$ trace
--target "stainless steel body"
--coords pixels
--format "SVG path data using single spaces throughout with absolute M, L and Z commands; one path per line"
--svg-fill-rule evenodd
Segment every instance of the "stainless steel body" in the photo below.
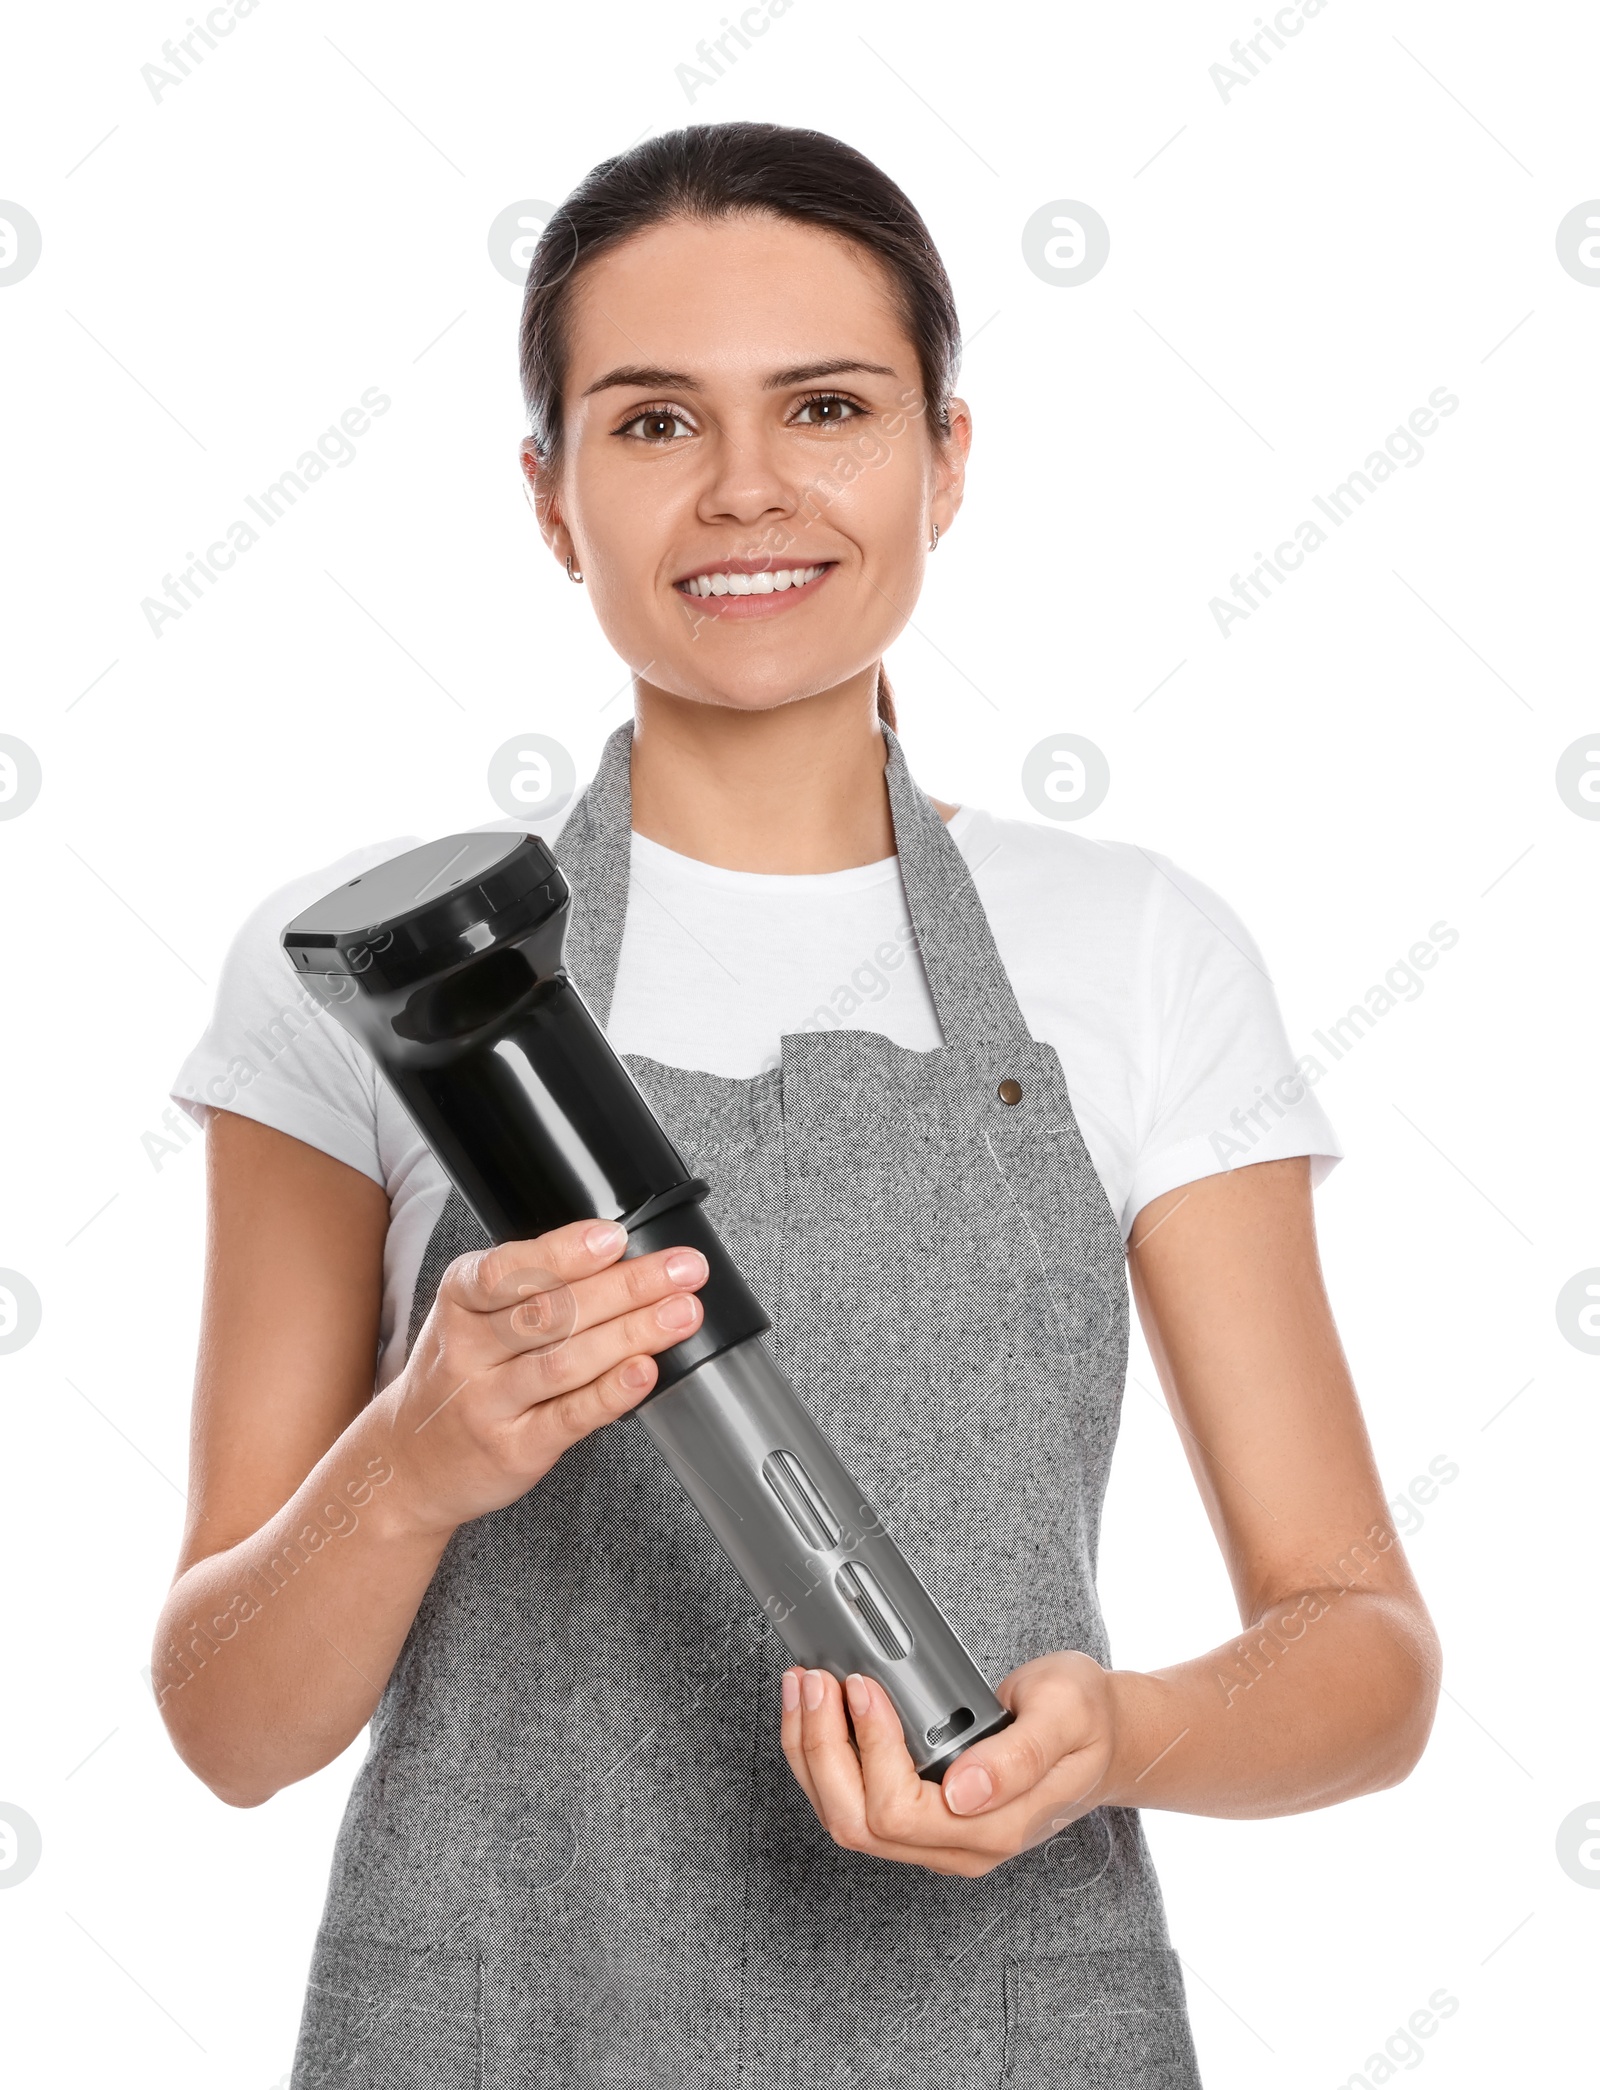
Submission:
M 638 1408 L 639 1419 L 797 1662 L 843 1678 L 854 1669 L 880 1680 L 900 1716 L 909 1752 L 920 1774 L 933 1780 L 964 1747 L 1011 1718 L 757 1335 L 707 1361 Z

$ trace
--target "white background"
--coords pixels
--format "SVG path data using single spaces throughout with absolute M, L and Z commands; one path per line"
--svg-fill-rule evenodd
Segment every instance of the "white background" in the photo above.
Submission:
M 158 102 L 143 78 L 186 9 L 97 3 L 14 15 L 4 74 L 0 190 L 43 227 L 39 266 L 0 294 L 4 379 L 6 713 L 44 768 L 38 803 L 0 829 L 9 1024 L 0 1258 L 43 1296 L 40 1333 L 0 1363 L 9 1696 L 0 1795 L 40 1824 L 43 1861 L 0 1900 L 6 2039 L 22 2079 L 261 2090 L 285 2081 L 341 1803 L 365 1745 L 258 1811 L 228 1810 L 173 1755 L 142 1675 L 178 1541 L 203 1241 L 203 1142 L 152 1154 L 172 1073 L 203 1027 L 227 938 L 270 888 L 363 842 L 493 819 L 486 764 L 513 734 L 554 734 L 586 775 L 628 702 L 624 672 L 538 540 L 517 480 L 516 289 L 489 265 L 487 227 L 509 202 L 560 198 L 593 163 L 655 128 L 748 115 L 831 130 L 878 159 L 923 210 L 957 287 L 976 435 L 968 500 L 890 663 L 912 772 L 936 795 L 1030 818 L 1018 771 L 1043 735 L 1079 732 L 1108 755 L 1113 786 L 1088 831 L 1161 849 L 1221 891 L 1255 932 L 1302 1050 L 1441 919 L 1460 940 L 1320 1087 L 1349 1153 L 1317 1200 L 1327 1277 L 1391 1494 L 1442 1458 L 1458 1466 L 1408 1544 L 1446 1648 L 1446 1692 L 1422 1767 L 1397 1790 L 1299 1818 L 1243 1824 L 1147 1813 L 1210 2090 L 1402 2079 L 1456 2086 L 1576 2080 L 1600 1901 L 1556 1862 L 1558 1825 L 1599 1796 L 1592 1584 L 1599 1361 L 1561 1336 L 1555 1296 L 1600 1257 L 1595 1215 L 1593 894 L 1600 831 L 1554 788 L 1561 751 L 1600 730 L 1594 639 L 1594 483 L 1600 290 L 1558 266 L 1555 226 L 1600 187 L 1593 12 L 1333 0 L 1226 102 L 1208 72 L 1254 24 L 1254 3 L 995 9 L 942 27 L 925 8 L 800 0 L 692 106 L 675 71 L 722 22 L 719 3 L 449 10 L 265 0 Z M 1225 1574 L 1138 1338 L 1103 1548 L 1103 1596 L 1118 1662 L 1152 1667 L 1210 1647 L 1236 1627 Z M 153 637 L 139 606 L 374 384 L 393 407 L 199 605 Z M 1460 407 L 1268 604 L 1223 637 L 1207 607 L 1442 384 Z M 1088 201 L 1111 227 L 1110 263 L 1091 283 L 1043 283 L 1023 264 L 1021 226 L 1055 198 Z M 1366 2059 L 1442 1986 L 1460 2006 L 1388 2079 Z

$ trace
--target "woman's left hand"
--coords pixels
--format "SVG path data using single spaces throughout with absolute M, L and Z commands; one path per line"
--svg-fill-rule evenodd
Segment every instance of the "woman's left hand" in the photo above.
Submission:
M 844 1848 L 945 1873 L 978 1878 L 1100 1805 L 1115 1751 L 1116 1723 L 1110 1672 L 1080 1651 L 1039 1656 L 1017 1668 L 996 1686 L 996 1696 L 1017 1716 L 1007 1728 L 962 1752 L 937 1785 L 920 1777 L 906 1747 L 899 1716 L 880 1683 L 862 1676 L 848 1678 L 854 1746 L 846 1719 L 844 1690 L 829 1672 L 793 1667 L 785 1671 L 781 1737 L 784 1754 L 824 1828 Z

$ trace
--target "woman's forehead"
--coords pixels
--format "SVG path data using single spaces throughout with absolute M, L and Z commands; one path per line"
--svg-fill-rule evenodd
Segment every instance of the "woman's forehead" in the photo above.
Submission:
M 605 369 L 620 365 L 668 368 L 693 377 L 719 375 L 761 381 L 782 368 L 850 357 L 900 372 L 915 359 L 888 273 L 870 252 L 822 229 L 763 213 L 711 220 L 673 219 L 635 235 L 586 266 L 575 285 L 568 338 L 569 381 L 581 395 Z

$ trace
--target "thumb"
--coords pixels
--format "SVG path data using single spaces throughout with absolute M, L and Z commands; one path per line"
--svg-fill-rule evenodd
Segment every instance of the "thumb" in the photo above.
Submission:
M 1082 1696 L 1075 1679 L 1062 1673 L 1059 1657 L 1042 1657 L 1020 1666 L 997 1687 L 997 1694 L 1015 1717 L 1009 1725 L 962 1752 L 945 1774 L 941 1787 L 948 1807 L 957 1816 L 970 1816 L 999 1808 L 1031 1791 L 1060 1759 L 1081 1745 L 1086 1738 Z

